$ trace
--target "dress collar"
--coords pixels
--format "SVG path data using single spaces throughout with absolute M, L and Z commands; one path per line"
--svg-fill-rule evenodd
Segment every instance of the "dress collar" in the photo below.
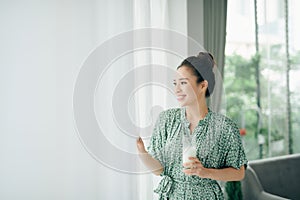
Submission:
M 190 123 L 187 119 L 186 116 L 186 107 L 181 107 L 181 122 L 185 127 L 189 127 Z M 208 121 L 212 112 L 210 109 L 211 108 L 208 108 L 208 112 L 206 116 L 201 120 L 200 119 L 198 124 L 199 125 Z

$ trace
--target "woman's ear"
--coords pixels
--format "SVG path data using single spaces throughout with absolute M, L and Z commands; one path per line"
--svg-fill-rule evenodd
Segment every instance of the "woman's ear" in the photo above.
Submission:
M 209 81 L 205 80 L 201 83 L 203 84 L 203 88 L 207 89 L 208 87 L 208 82 Z
M 208 82 L 205 80 L 200 83 L 199 82 L 198 90 L 199 88 L 199 92 L 203 92 L 205 94 L 208 87 Z

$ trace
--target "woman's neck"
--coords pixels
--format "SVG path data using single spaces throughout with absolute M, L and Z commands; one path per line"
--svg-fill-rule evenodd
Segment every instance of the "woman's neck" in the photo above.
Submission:
M 205 101 L 205 103 L 203 103 L 197 102 L 196 104 L 188 106 L 186 106 L 186 116 L 188 121 L 193 122 L 197 122 L 205 118 L 205 117 L 208 113 L 208 108 Z

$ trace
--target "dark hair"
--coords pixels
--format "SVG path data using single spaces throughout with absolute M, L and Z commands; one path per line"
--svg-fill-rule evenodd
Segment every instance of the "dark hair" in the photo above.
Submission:
M 208 82 L 208 89 L 206 90 L 205 97 L 209 97 L 212 93 L 214 89 L 215 83 L 215 76 L 213 70 L 215 63 L 213 56 L 210 53 L 206 52 L 201 52 L 196 56 L 192 56 L 185 59 L 177 68 L 178 69 L 183 66 L 187 67 L 192 70 L 193 76 L 194 74 L 197 78 L 197 83 L 200 83 L 205 80 Z

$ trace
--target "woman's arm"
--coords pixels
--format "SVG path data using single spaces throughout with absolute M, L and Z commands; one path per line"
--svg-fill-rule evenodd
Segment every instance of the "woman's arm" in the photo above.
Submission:
M 240 169 L 236 169 L 232 167 L 225 168 L 221 169 L 207 168 L 203 167 L 202 163 L 195 157 L 190 157 L 191 162 L 182 164 L 185 167 L 190 169 L 184 169 L 183 172 L 188 175 L 196 175 L 203 178 L 209 178 L 214 180 L 227 181 L 239 181 L 243 179 L 245 174 L 245 168 L 243 165 Z
M 206 169 L 208 170 L 209 178 L 216 180 L 225 181 L 239 181 L 244 179 L 245 172 L 245 168 L 243 165 L 240 169 L 236 169 L 232 167 L 230 167 L 222 169 Z
M 137 143 L 137 147 L 139 152 L 139 156 L 142 161 L 146 167 L 152 171 L 152 173 L 158 176 L 163 172 L 163 167 L 160 162 L 152 157 L 145 149 L 144 143 L 142 139 L 139 137 L 136 142 Z

